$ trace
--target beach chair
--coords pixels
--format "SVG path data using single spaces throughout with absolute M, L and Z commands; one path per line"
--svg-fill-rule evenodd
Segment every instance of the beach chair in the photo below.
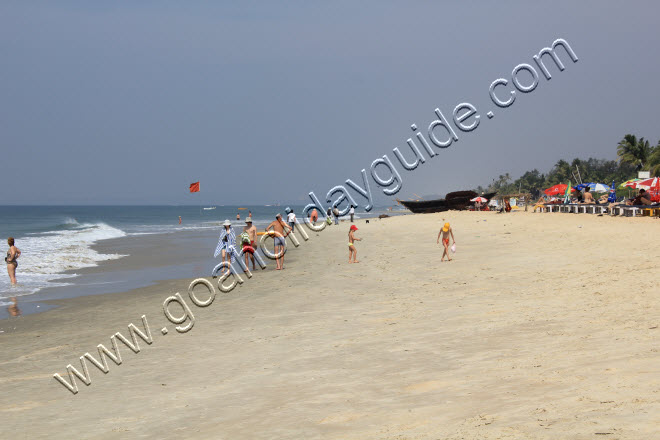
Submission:
M 585 211 L 586 213 L 595 214 L 600 213 L 600 205 L 596 204 L 587 204 L 589 205 L 585 205 Z
M 622 208 L 622 216 L 630 216 L 635 217 L 640 211 L 640 207 L 636 206 L 627 206 Z
M 641 215 L 644 216 L 646 215 L 653 216 L 656 211 L 660 211 L 660 206 L 658 205 L 645 205 L 643 206 L 638 206 L 641 212 Z

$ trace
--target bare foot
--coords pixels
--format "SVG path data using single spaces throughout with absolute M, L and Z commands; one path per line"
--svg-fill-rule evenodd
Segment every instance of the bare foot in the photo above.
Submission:
M 355 260 L 354 263 L 359 263 L 359 261 Z

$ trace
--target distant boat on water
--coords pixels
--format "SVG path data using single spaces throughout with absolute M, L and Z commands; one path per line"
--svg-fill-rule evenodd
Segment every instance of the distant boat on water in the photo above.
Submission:
M 214 210 L 217 208 L 214 206 L 212 207 L 204 207 L 203 210 Z

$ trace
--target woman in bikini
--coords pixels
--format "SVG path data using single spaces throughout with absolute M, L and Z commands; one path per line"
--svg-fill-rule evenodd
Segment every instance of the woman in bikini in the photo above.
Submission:
M 353 232 L 359 230 L 355 225 L 351 225 L 348 235 L 349 243 L 348 241 L 349 251 L 349 256 L 348 263 L 360 263 L 357 259 L 357 251 L 354 245 L 354 241 L 361 241 L 361 239 L 355 237 Z M 353 261 L 351 261 L 351 256 L 353 257 Z
M 451 261 L 451 258 L 449 256 L 449 236 L 451 235 L 452 240 L 455 245 L 455 239 L 453 234 L 453 230 L 451 228 L 449 223 L 445 223 L 443 228 L 439 232 L 437 240 L 437 243 L 439 243 L 441 235 L 444 249 L 443 254 L 441 258 L 442 263 L 446 254 L 448 261 Z
M 14 245 L 15 241 L 13 237 L 9 237 L 8 240 L 9 249 L 6 256 L 5 260 L 7 264 L 7 269 L 10 279 L 12 287 L 17 284 L 16 277 L 16 270 L 18 265 L 17 258 L 21 256 L 21 251 Z

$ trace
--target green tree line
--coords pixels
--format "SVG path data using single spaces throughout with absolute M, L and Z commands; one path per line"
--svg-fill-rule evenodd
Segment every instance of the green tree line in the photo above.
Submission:
M 650 171 L 651 176 L 660 176 L 660 140 L 654 148 L 643 138 L 638 138 L 628 133 L 617 145 L 617 154 L 618 160 L 608 160 L 592 158 L 584 159 L 574 158 L 571 162 L 561 159 L 545 174 L 536 169 L 526 172 L 517 179 L 513 180 L 509 173 L 500 176 L 492 181 L 486 188 L 479 186 L 475 191 L 480 192 L 496 192 L 500 194 L 531 193 L 535 198 L 545 189 L 560 183 L 566 184 L 569 180 L 575 186 L 577 177 L 581 177 L 582 182 L 586 183 L 591 182 L 601 183 L 609 185 L 614 181 L 617 186 L 626 181 L 637 177 L 637 171 Z

